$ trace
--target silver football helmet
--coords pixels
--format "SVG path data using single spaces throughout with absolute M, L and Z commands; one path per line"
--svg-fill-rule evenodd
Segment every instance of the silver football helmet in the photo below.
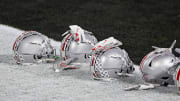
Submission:
M 90 61 L 91 70 L 94 79 L 114 78 L 120 74 L 128 73 L 132 73 L 134 70 L 133 63 L 130 59 L 126 51 L 125 50 L 118 47 L 119 45 L 123 45 L 122 44 L 121 42 L 117 40 L 112 37 L 110 37 L 96 44 L 92 50 L 91 63 Z
M 76 60 L 73 62 L 78 63 L 82 63 L 87 62 L 89 61 L 87 55 L 91 50 L 96 43 L 97 43 L 97 39 L 93 35 L 93 33 L 87 31 L 76 25 L 73 25 L 69 26 L 70 30 L 69 30 L 62 35 L 63 36 L 65 36 L 63 40 L 62 39 L 61 52 L 61 56 L 65 62 L 67 59 L 74 58 L 73 60 Z
M 170 48 L 159 48 L 154 46 L 152 47 L 156 49 L 155 50 L 151 52 L 143 58 L 140 64 L 140 71 L 142 72 L 143 78 L 146 82 L 158 84 L 166 86 L 169 84 L 174 84 L 173 75 L 174 71 L 177 67 L 178 62 L 179 64 L 179 59 L 172 53 L 172 49 L 174 46 L 176 42 L 177 41 L 174 41 L 171 46 Z
M 48 38 L 40 33 L 39 33 L 35 31 L 27 31 L 25 32 L 18 37 L 14 43 L 13 47 L 14 55 L 14 59 L 15 59 L 17 64 L 24 64 L 28 63 L 26 64 L 37 63 L 42 62 L 44 60 L 49 58 L 49 59 L 53 57 L 55 53 L 55 51 L 52 46 L 51 46 Z

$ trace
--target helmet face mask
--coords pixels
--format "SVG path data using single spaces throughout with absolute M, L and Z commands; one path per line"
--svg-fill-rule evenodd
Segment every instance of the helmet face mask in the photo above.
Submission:
M 25 32 L 17 38 L 13 46 L 14 56 L 15 54 L 14 58 L 16 61 L 16 63 L 21 64 L 37 63 L 41 62 L 46 59 L 48 58 L 52 58 L 53 57 L 55 52 L 53 51 L 55 51 L 51 45 L 48 38 L 40 33 L 33 31 L 28 31 L 26 32 Z

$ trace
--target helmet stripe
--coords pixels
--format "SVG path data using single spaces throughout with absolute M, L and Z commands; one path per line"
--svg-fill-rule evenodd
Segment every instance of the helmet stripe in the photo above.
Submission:
M 147 57 L 149 56 L 151 52 L 147 54 L 142 60 L 140 64 L 140 71 L 142 68 L 142 66 Z
M 94 78 L 98 77 L 97 76 L 94 69 L 94 66 L 93 66 L 96 59 L 96 54 L 95 54 L 92 59 L 91 62 L 91 66 L 89 67 L 91 67 L 93 71 L 92 70 L 93 78 Z
M 92 60 L 91 66 L 95 65 L 94 64 L 95 59 L 96 55 L 95 55 Z
M 63 44 L 62 51 L 64 51 L 66 43 L 67 43 L 67 40 L 70 39 L 68 38 L 72 36 L 72 34 L 69 34 L 65 40 Z
M 18 38 L 17 37 L 13 45 L 13 51 L 18 40 L 19 38 L 20 40 L 21 35 L 19 35 Z
M 180 75 L 180 70 L 179 68 L 177 75 L 177 81 L 179 81 Z
M 24 31 L 22 34 L 17 37 L 13 45 L 13 48 L 12 48 L 14 51 L 17 41 L 21 38 L 26 34 L 29 32 L 32 32 L 30 31 Z
M 77 33 L 75 33 L 76 37 L 76 40 L 79 41 L 79 34 Z

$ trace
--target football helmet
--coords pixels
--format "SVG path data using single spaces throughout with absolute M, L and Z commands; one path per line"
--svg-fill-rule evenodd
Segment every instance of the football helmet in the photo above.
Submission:
M 94 48 L 92 48 L 92 53 L 90 65 L 92 74 L 93 74 L 93 78 L 96 79 L 113 78 L 117 76 L 122 73 L 132 73 L 134 70 L 133 63 L 130 59 L 127 53 L 124 49 L 119 48 L 118 46 L 122 45 L 122 43 L 114 38 L 112 37 L 110 37 L 106 39 L 102 41 L 101 41 L 94 46 Z
M 35 31 L 27 31 L 23 33 L 15 40 L 13 47 L 14 55 L 14 59 L 15 59 L 17 64 L 36 63 L 42 62 L 44 60 L 52 58 L 55 54 L 55 51 L 51 45 L 48 38 L 40 33 Z
M 83 29 L 79 26 L 75 25 L 73 25 L 69 26 L 70 30 L 66 31 L 62 36 L 65 36 L 62 41 L 61 50 L 61 56 L 64 61 L 65 61 L 70 58 L 76 58 L 74 62 L 77 63 L 84 63 L 89 61 L 87 55 L 91 50 L 96 43 L 97 43 L 97 39 L 95 37 L 92 32 L 87 31 Z
M 155 47 L 155 50 L 146 55 L 142 60 L 140 64 L 140 70 L 142 73 L 143 78 L 146 82 L 150 83 L 159 84 L 165 86 L 167 86 L 169 84 L 174 84 L 173 75 L 174 72 L 177 67 L 177 65 L 179 62 L 179 58 L 175 57 L 175 56 L 172 52 L 172 50 L 176 42 L 176 39 L 172 44 L 170 48 L 161 48 L 153 46 L 154 49 Z

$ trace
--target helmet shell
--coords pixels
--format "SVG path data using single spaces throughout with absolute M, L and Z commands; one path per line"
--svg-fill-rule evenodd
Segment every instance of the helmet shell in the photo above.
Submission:
M 145 56 L 141 62 L 140 67 L 140 71 L 141 71 L 143 75 L 143 79 L 147 82 L 151 83 L 164 84 L 174 84 L 173 77 L 172 75 L 168 73 L 169 70 L 175 66 L 175 62 L 176 58 L 172 53 L 167 50 L 163 51 L 156 51 L 156 50 L 152 52 Z
M 96 52 L 93 56 L 92 55 L 90 66 L 91 64 L 91 70 L 93 74 L 94 79 L 95 78 L 99 78 L 114 77 L 118 76 L 117 73 L 122 73 L 122 72 L 126 73 L 130 73 L 134 71 L 133 66 L 133 64 L 131 60 L 130 60 L 128 55 L 126 51 L 122 49 L 119 48 L 119 47 L 116 47 L 109 49 L 105 51 L 103 51 L 97 54 Z
M 35 31 L 27 31 L 25 32 L 17 38 L 13 46 L 13 50 L 15 55 L 14 58 L 18 64 L 27 63 L 36 63 L 40 60 L 44 58 L 48 58 L 54 55 L 54 50 L 52 46 L 51 46 L 48 38 L 40 33 L 39 33 Z

